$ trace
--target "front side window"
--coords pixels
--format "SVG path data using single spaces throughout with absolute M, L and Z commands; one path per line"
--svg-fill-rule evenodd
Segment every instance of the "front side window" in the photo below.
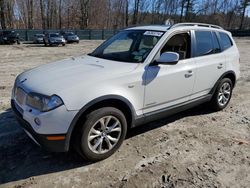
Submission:
M 90 54 L 88 55 L 92 56 L 110 60 L 112 60 L 124 62 L 134 62 L 136 63 L 143 62 L 147 57 L 151 51 L 158 42 L 164 33 L 165 32 L 158 31 L 136 30 L 129 30 L 125 31 L 122 31 L 115 35 L 105 42 Z
M 231 40 L 227 34 L 226 33 L 222 33 L 220 32 L 219 34 L 221 39 L 221 43 L 224 50 L 225 50 L 231 47 L 233 44 Z
M 161 50 L 161 54 L 165 52 L 174 52 L 179 54 L 179 58 L 180 60 L 187 59 L 191 57 L 191 39 L 190 32 L 185 33 L 177 34 L 173 36 L 169 39 L 165 45 Z
M 196 56 L 199 57 L 197 56 L 202 56 L 206 55 L 213 54 L 214 51 L 213 42 L 212 32 L 208 31 L 195 31 L 196 45 Z

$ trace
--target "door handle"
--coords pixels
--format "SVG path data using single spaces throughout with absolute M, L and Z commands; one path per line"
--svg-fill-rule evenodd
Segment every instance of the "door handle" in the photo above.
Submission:
M 217 67 L 218 69 L 222 69 L 223 68 L 223 64 L 221 62 Z
M 192 76 L 193 75 L 193 71 L 191 70 L 189 70 L 188 73 L 185 74 L 185 78 L 188 78 Z

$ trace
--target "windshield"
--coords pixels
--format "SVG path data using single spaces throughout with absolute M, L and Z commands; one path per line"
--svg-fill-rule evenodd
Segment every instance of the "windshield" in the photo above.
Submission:
M 71 36 L 76 35 L 72 32 L 69 33 L 67 33 L 64 35 Z
M 139 30 L 125 30 L 127 31 L 122 31 L 117 34 L 105 42 L 96 49 L 92 54 L 88 54 L 92 56 L 110 60 L 120 61 L 125 62 L 137 62 L 135 63 L 143 62 L 157 43 L 161 37 L 164 33 L 164 32 L 157 31 Z
M 50 34 L 50 37 L 60 37 L 60 35 L 58 34 Z

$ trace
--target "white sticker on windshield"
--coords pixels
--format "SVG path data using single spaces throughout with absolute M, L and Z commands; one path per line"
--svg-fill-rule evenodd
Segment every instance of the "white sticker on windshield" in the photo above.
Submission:
M 151 36 L 161 37 L 163 34 L 163 32 L 150 31 L 146 31 L 144 34 L 144 35 Z

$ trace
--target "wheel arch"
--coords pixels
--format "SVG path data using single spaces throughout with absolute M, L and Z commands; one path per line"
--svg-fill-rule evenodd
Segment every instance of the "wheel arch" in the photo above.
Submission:
M 80 122 L 85 120 L 84 119 L 85 115 L 94 110 L 101 107 L 107 107 L 105 106 L 113 107 L 117 108 L 123 112 L 125 116 L 127 121 L 128 127 L 129 129 L 134 124 L 135 114 L 135 110 L 133 106 L 128 99 L 118 95 L 107 95 L 95 99 L 86 104 L 85 106 L 81 108 L 72 121 L 68 130 L 66 137 L 66 143 L 65 147 L 67 152 L 69 150 L 71 143 L 73 139 L 72 137 L 81 125 Z
M 223 74 L 222 75 L 217 81 L 214 86 L 210 92 L 210 94 L 211 94 L 213 95 L 220 81 L 225 78 L 229 78 L 232 82 L 233 83 L 233 87 L 235 87 L 236 81 L 236 75 L 234 71 L 228 71 Z
M 233 85 L 233 87 L 235 87 L 236 81 L 236 76 L 234 72 L 232 71 L 230 71 L 226 73 L 223 77 L 224 78 L 228 78 L 232 81 Z

